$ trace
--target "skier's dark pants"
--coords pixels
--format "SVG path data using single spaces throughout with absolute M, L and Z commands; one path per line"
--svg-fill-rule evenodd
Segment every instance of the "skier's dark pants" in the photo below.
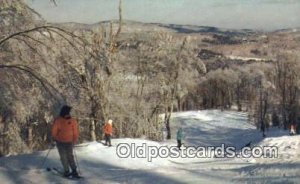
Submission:
M 177 145 L 178 149 L 181 149 L 181 144 L 182 146 L 181 140 L 177 140 Z
M 105 145 L 107 145 L 107 143 L 110 147 L 111 145 L 111 135 L 109 134 L 105 134 L 104 138 L 105 136 Z
M 74 159 L 73 150 L 73 144 L 71 143 L 67 143 L 57 142 L 57 146 L 61 161 L 62 164 L 65 172 L 68 173 L 70 168 L 73 170 L 71 171 L 76 171 L 76 164 Z

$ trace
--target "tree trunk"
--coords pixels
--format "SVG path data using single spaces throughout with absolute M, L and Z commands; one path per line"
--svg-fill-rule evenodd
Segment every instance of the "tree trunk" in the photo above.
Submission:
M 240 95 L 241 97 L 240 90 L 240 86 L 238 86 L 237 89 L 237 101 L 238 111 L 242 111 L 242 106 L 240 100 Z
M 168 108 L 166 113 L 165 114 L 165 123 L 167 132 L 167 136 L 166 139 L 171 139 L 171 132 L 170 123 L 171 111 L 169 110 L 172 110 Z
M 170 123 L 169 118 L 166 123 L 167 135 L 166 139 L 167 137 L 167 139 L 171 139 L 171 132 L 170 127 Z
M 179 112 L 182 111 L 182 98 L 179 97 L 178 100 L 178 110 Z
M 264 110 L 263 103 L 263 98 L 262 94 L 263 96 L 262 92 L 263 94 L 262 89 L 262 84 L 260 84 L 260 116 L 261 130 L 263 134 L 263 137 L 265 137 L 265 126 L 264 119 L 264 115 L 263 108 Z
M 29 124 L 28 131 L 28 146 L 31 151 L 32 149 L 33 141 L 32 143 L 33 139 L 33 127 L 30 125 Z
M 91 122 L 90 127 L 90 131 L 91 141 L 96 141 L 95 125 L 95 120 L 93 119 Z

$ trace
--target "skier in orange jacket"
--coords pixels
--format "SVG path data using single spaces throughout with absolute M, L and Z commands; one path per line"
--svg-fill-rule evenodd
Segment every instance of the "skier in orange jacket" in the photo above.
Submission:
M 54 120 L 54 123 L 53 123 L 51 132 L 52 136 L 56 143 L 57 147 L 64 170 L 64 176 L 68 177 L 70 176 L 75 177 L 79 177 L 77 170 L 77 167 L 74 159 L 73 150 L 73 146 L 77 141 L 79 135 L 78 130 L 77 121 L 73 118 L 70 115 L 71 107 L 69 106 L 63 106 L 61 109 L 60 116 Z M 69 168 L 71 168 L 73 172 L 70 172 Z
M 112 130 L 112 121 L 111 119 L 106 123 L 104 124 L 103 128 L 103 132 L 105 140 L 105 145 L 112 146 L 111 142 Z

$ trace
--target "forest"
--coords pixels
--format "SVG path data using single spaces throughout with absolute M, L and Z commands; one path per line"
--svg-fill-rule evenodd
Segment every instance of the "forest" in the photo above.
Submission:
M 122 1 L 119 6 L 119 20 L 88 25 L 74 23 L 54 24 L 48 23 L 22 0 L 0 0 L 0 156 L 46 149 L 51 142 L 50 129 L 52 122 L 59 112 L 61 106 L 67 104 L 73 107 L 72 114 L 78 121 L 80 129 L 80 142 L 100 140 L 102 135 L 102 126 L 109 118 L 114 121 L 114 137 L 144 137 L 151 140 L 161 140 L 163 128 L 168 130 L 167 139 L 173 138 L 170 129 L 172 125 L 170 120 L 172 112 L 205 109 L 235 110 L 248 112 L 250 121 L 264 134 L 270 126 L 287 129 L 293 124 L 298 124 L 300 73 L 299 52 L 300 32 L 289 30 L 271 32 L 218 30 L 214 29 L 188 33 L 179 31 L 168 25 L 152 24 L 124 21 L 122 15 Z

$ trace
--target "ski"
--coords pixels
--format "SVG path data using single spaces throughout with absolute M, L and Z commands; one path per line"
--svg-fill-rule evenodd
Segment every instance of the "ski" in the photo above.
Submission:
M 49 168 L 48 166 L 47 171 L 53 172 L 52 173 L 56 175 L 57 175 L 66 179 L 75 180 L 85 179 L 84 178 L 83 176 L 74 177 L 71 175 L 68 177 L 64 176 L 64 172 L 54 167 L 53 168 Z
M 113 145 L 109 146 L 105 144 L 105 143 L 101 141 L 96 141 L 99 143 L 105 146 L 109 147 L 113 147 Z

